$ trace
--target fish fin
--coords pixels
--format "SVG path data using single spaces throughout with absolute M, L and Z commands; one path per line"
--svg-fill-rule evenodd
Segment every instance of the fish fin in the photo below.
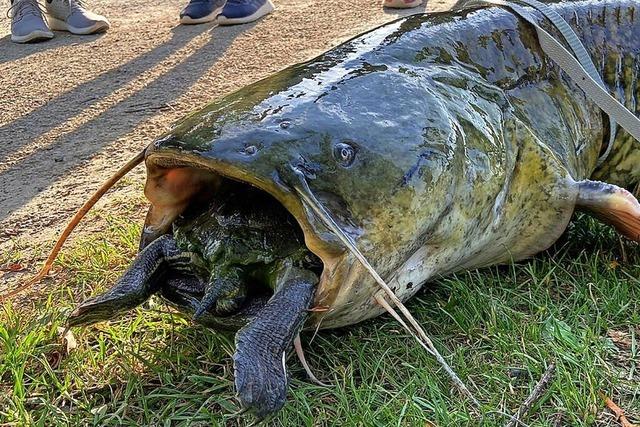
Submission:
M 579 193 L 577 201 L 577 207 L 585 209 L 604 222 L 614 226 L 617 231 L 628 238 L 632 240 L 640 242 L 640 203 L 631 193 L 624 189 L 614 185 L 597 181 L 585 180 L 579 182 Z

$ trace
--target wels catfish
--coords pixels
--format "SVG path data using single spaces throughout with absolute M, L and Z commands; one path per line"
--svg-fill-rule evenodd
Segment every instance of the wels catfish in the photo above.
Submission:
M 144 159 L 147 169 L 146 195 L 151 204 L 143 230 L 140 255 L 112 290 L 81 305 L 69 319 L 73 325 L 108 319 L 140 303 L 156 292 L 199 322 L 215 327 L 237 325 L 236 386 L 241 403 L 262 416 L 278 410 L 285 402 L 287 381 L 284 357 L 300 328 L 334 328 L 353 324 L 383 313 L 385 308 L 376 302 L 378 283 L 318 212 L 326 212 L 402 301 L 411 298 L 428 280 L 455 272 L 527 258 L 549 247 L 563 233 L 576 208 L 590 212 L 632 240 L 640 241 L 640 204 L 628 190 L 640 182 L 640 144 L 620 128 L 610 148 L 607 117 L 542 50 L 533 27 L 505 8 L 485 7 L 470 10 L 404 17 L 353 39 L 310 61 L 293 66 L 220 99 L 189 116 L 148 147 L 132 164 Z M 551 6 L 573 27 L 595 63 L 609 92 L 637 115 L 640 92 L 640 4 L 632 0 L 568 2 Z M 229 229 L 234 217 L 244 226 Z M 220 242 L 231 247 L 221 252 Z

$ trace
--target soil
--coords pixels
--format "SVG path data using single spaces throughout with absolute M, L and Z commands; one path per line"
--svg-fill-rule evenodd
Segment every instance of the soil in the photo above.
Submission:
M 336 0 L 274 0 L 277 11 L 253 24 L 219 28 L 212 24 L 185 26 L 178 24 L 178 14 L 186 0 L 106 0 L 89 4 L 92 10 L 109 18 L 112 26 L 105 34 L 82 36 L 57 31 L 53 40 L 32 44 L 15 44 L 10 41 L 10 20 L 0 13 L 0 31 L 0 251 L 5 251 L 17 241 L 40 242 L 53 238 L 76 210 L 105 179 L 182 116 L 231 91 L 295 63 L 311 58 L 357 34 L 403 15 L 448 9 L 455 2 L 448 0 L 429 0 L 428 4 L 412 9 L 384 9 L 378 0 L 355 0 L 347 4 Z M 139 166 L 115 192 L 140 195 L 145 171 Z M 89 225 L 83 228 L 84 232 L 96 230 Z

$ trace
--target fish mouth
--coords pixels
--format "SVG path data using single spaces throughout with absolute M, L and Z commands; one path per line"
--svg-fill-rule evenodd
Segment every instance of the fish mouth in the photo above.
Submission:
M 221 194 L 233 188 L 236 193 L 246 190 L 246 195 L 263 192 L 268 197 L 260 197 L 261 203 L 280 203 L 293 219 L 292 225 L 300 228 L 307 249 L 321 260 L 319 275 L 320 279 L 316 292 L 314 312 L 319 313 L 327 312 L 338 290 L 336 279 L 341 276 L 340 271 L 346 249 L 334 234 L 319 221 L 301 199 L 293 184 L 286 182 L 280 177 L 288 172 L 274 171 L 268 176 L 261 176 L 223 161 L 181 151 L 158 149 L 152 146 L 146 153 L 147 180 L 144 193 L 151 203 L 143 228 L 140 245 L 141 249 L 163 234 L 171 233 L 173 222 L 184 212 L 195 204 L 207 203 L 215 200 L 216 194 Z M 224 316 L 203 316 L 199 321 L 208 325 L 236 328 L 247 322 L 268 299 L 274 290 L 263 287 L 258 291 L 247 295 L 247 299 L 236 312 Z M 195 300 L 186 295 L 173 292 L 174 305 L 191 312 Z

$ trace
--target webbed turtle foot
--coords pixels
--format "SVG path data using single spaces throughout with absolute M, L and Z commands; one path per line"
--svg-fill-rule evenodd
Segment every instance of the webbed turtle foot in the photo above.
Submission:
M 235 383 L 238 396 L 242 406 L 252 410 L 260 419 L 279 410 L 285 403 L 288 384 L 285 361 L 286 352 L 292 347 L 293 341 L 307 317 L 307 310 L 312 303 L 315 286 L 318 280 L 314 274 L 306 270 L 295 269 L 284 283 L 250 323 L 236 334 L 236 351 L 234 355 Z
M 194 317 L 196 320 L 207 312 L 212 311 L 220 315 L 227 315 L 232 314 L 239 310 L 246 298 L 247 294 L 246 286 L 240 279 L 239 274 L 230 274 L 223 277 L 219 277 L 213 280 L 206 286 L 205 293 L 201 301 L 200 305 L 195 312 Z
M 114 318 L 146 301 L 155 292 L 159 289 L 159 277 L 169 269 L 188 270 L 191 259 L 191 254 L 179 250 L 172 236 L 166 235 L 157 239 L 138 254 L 130 266 L 114 286 L 104 293 L 83 302 L 69 315 L 67 322 L 69 326 L 86 325 Z

